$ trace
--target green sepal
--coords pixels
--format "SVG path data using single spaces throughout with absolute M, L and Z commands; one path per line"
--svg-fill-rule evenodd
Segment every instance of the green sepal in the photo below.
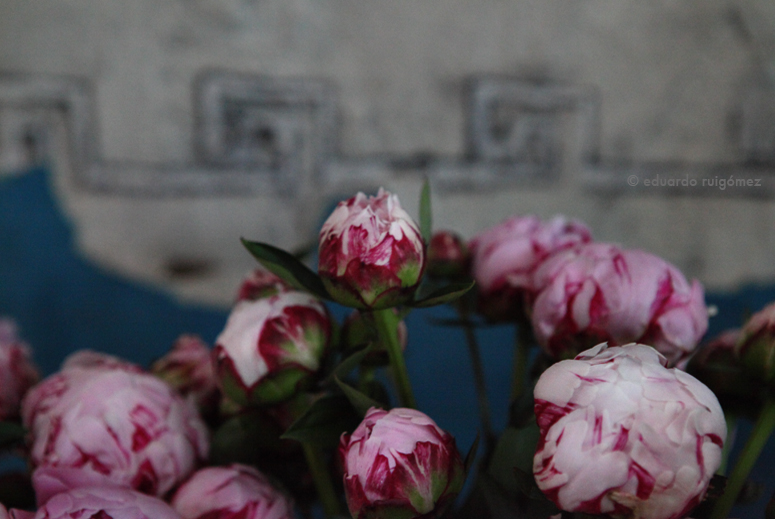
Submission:
M 449 303 L 457 300 L 473 288 L 475 284 L 475 280 L 471 280 L 463 282 L 454 282 L 435 289 L 429 293 L 423 294 L 419 290 L 415 295 L 415 299 L 407 304 L 416 308 L 425 308 Z
M 348 403 L 348 398 L 342 395 L 329 395 L 316 400 L 303 415 L 298 418 L 286 431 L 280 438 L 285 439 L 290 439 L 313 444 L 325 448 L 336 448 L 343 432 L 351 432 L 359 425 L 361 418 Z
M 334 377 L 334 380 L 343 392 L 353 409 L 363 418 L 369 409 L 373 407 L 380 408 L 384 408 L 385 405 L 371 398 L 365 394 L 349 385 L 341 381 L 338 377 Z
M 427 248 L 430 243 L 432 235 L 432 214 L 431 197 L 430 184 L 427 178 L 423 182 L 420 198 L 419 213 L 419 222 L 420 232 Z
M 301 290 L 306 291 L 322 299 L 332 299 L 319 276 L 291 254 L 283 250 L 264 243 L 254 242 L 241 238 L 241 242 L 250 253 L 267 269 L 295 288 Z

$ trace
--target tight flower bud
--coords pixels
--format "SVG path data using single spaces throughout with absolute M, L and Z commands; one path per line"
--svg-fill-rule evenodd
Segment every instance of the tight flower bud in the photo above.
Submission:
M 38 371 L 31 360 L 31 355 L 29 347 L 17 337 L 16 326 L 12 320 L 0 318 L 0 420 L 18 418 L 21 400 L 28 389 L 34 385 L 39 379 Z
M 531 286 L 533 273 L 543 260 L 553 253 L 591 241 L 591 233 L 582 223 L 559 216 L 545 222 L 533 215 L 511 218 L 475 236 L 469 243 L 472 256 L 471 270 L 479 291 L 479 311 L 492 321 L 517 321 L 524 312 L 524 299 Z
M 237 300 L 254 300 L 274 295 L 292 288 L 280 278 L 274 274 L 264 269 L 254 269 L 243 281 L 238 291 Z
M 237 464 L 226 467 L 210 467 L 199 470 L 177 490 L 171 502 L 172 506 L 180 515 L 182 519 L 294 519 L 293 505 L 290 499 L 274 487 L 264 475 L 254 468 Z
M 440 231 L 433 234 L 428 249 L 428 274 L 435 277 L 444 278 L 457 278 L 467 275 L 469 268 L 470 256 L 468 247 L 460 236 L 450 231 Z
M 160 499 L 142 494 L 125 488 L 107 487 L 87 487 L 74 489 L 56 495 L 49 500 L 34 514 L 28 516 L 34 519 L 83 519 L 88 518 L 109 519 L 180 519 L 179 515 L 166 503 Z
M 348 507 L 354 519 L 429 518 L 438 516 L 461 490 L 464 480 L 463 463 L 453 437 L 438 427 L 429 417 L 414 409 L 398 408 L 388 411 L 372 408 L 352 435 L 344 434 L 341 439 L 339 452 L 344 472 L 344 483 Z
M 566 511 L 652 519 L 681 519 L 703 499 L 711 478 L 720 465 L 722 448 L 726 437 L 726 426 L 722 410 L 714 394 L 698 380 L 679 369 L 666 369 L 666 359 L 651 347 L 638 344 L 610 348 L 602 343 L 570 360 L 562 361 L 550 367 L 541 375 L 534 390 L 536 419 L 541 432 L 533 467 L 537 485 L 559 508 Z
M 610 244 L 594 243 L 560 252 L 547 259 L 535 273 L 533 284 L 532 324 L 537 340 L 555 358 L 567 358 L 604 340 L 611 345 L 622 345 L 633 341 L 653 346 L 674 365 L 687 358 L 693 351 L 707 329 L 708 317 L 702 285 L 696 280 L 690 284 L 679 270 L 659 257 L 639 250 L 624 250 Z
M 108 485 L 129 487 L 148 494 L 162 496 L 193 471 L 198 461 L 205 458 L 209 448 L 206 427 L 192 405 L 185 401 L 166 384 L 152 375 L 117 369 L 71 367 L 47 378 L 28 392 L 23 402 L 22 411 L 23 421 L 30 433 L 30 458 L 34 468 L 33 481 L 38 502 L 43 504 L 50 497 L 69 488 Z
M 368 197 L 361 193 L 346 201 L 340 203 L 323 225 L 319 239 L 319 264 L 318 271 L 329 293 L 339 302 L 349 307 L 381 309 L 398 305 L 410 299 L 419 283 L 425 266 L 425 248 L 418 226 L 402 208 L 396 196 L 380 189 L 376 197 Z
M 220 400 L 220 394 L 212 361 L 212 353 L 209 347 L 196 335 L 184 334 L 177 339 L 168 353 L 153 363 L 151 367 L 151 372 L 166 382 L 182 395 L 192 401 L 204 416 L 210 417 L 216 414 Z
M 328 313 L 322 303 L 311 295 L 297 291 L 287 291 L 260 300 L 238 302 L 233 309 L 224 329 L 217 338 L 213 354 L 219 383 L 224 393 L 239 404 L 247 405 L 271 404 L 290 398 L 309 381 L 319 368 L 330 341 L 331 327 Z
M 746 371 L 757 379 L 765 382 L 770 385 L 775 385 L 775 303 L 772 303 L 752 316 L 741 330 L 736 347 L 736 351 Z

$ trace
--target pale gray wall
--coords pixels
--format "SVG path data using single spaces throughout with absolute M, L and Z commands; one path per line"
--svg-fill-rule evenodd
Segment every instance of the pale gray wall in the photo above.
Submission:
M 96 262 L 129 276 L 163 284 L 185 298 L 228 304 L 240 277 L 254 264 L 238 242 L 240 235 L 292 248 L 315 236 L 322 210 L 337 196 L 380 185 L 398 192 L 404 205 L 415 214 L 421 176 L 430 175 L 434 189 L 434 216 L 437 227 L 453 228 L 468 236 L 514 213 L 566 214 L 586 220 L 598 239 L 615 241 L 662 255 L 713 289 L 730 289 L 743 282 L 775 280 L 774 129 L 775 6 L 769 1 L 671 0 L 653 1 L 593 0 L 0 0 L 0 75 L 0 114 L 0 166 L 8 172 L 26 161 L 18 136 L 33 127 L 45 136 L 47 153 L 55 166 L 57 189 L 77 230 L 80 247 Z M 284 80 L 290 78 L 321 82 L 329 88 L 337 119 L 330 133 L 337 138 L 325 156 L 307 157 L 299 185 L 287 192 L 238 172 L 229 187 L 195 152 L 197 105 L 194 86 L 205 71 Z M 516 78 L 537 91 L 559 85 L 593 107 L 593 118 L 576 105 L 556 117 L 562 152 L 547 178 L 503 179 L 485 156 L 472 163 L 468 140 L 471 84 L 490 79 Z M 762 188 L 685 189 L 677 195 L 642 186 L 644 179 L 660 178 L 712 178 L 725 175 L 762 180 Z M 72 106 L 86 106 L 88 129 L 82 136 L 94 169 L 73 148 Z M 46 90 L 75 85 L 73 105 L 24 104 Z M 168 263 L 180 259 L 213 266 L 199 277 L 169 278 Z M 420 154 L 430 158 L 428 168 L 410 160 Z M 636 174 L 639 188 L 628 188 L 625 178 Z M 588 136 L 598 133 L 588 157 Z

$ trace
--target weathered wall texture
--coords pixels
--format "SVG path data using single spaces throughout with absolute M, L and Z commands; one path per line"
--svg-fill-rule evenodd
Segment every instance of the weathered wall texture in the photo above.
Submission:
M 666 0 L 646 2 L 599 0 L 163 0 L 5 0 L 0 3 L 0 168 L 9 171 L 29 160 L 30 141 L 54 164 L 57 189 L 76 228 L 83 251 L 97 262 L 132 277 L 164 284 L 182 296 L 202 301 L 229 303 L 238 280 L 254 263 L 238 242 L 240 235 L 292 248 L 314 238 L 325 209 L 339 196 L 381 185 L 396 191 L 413 214 L 423 174 L 432 179 L 435 225 L 470 235 L 514 213 L 566 214 L 586 220 L 599 238 L 659 253 L 713 289 L 775 279 L 775 19 L 775 4 L 762 0 Z M 213 127 L 203 106 L 209 84 L 216 112 L 224 99 L 245 103 Z M 260 86 L 258 100 L 240 98 L 230 80 Z M 762 184 L 721 189 L 706 184 L 731 176 Z M 696 181 L 696 186 L 651 187 L 644 184 L 655 179 Z M 204 143 L 208 137 L 217 140 L 224 154 L 213 157 Z M 300 85 L 298 97 L 287 98 L 288 84 Z

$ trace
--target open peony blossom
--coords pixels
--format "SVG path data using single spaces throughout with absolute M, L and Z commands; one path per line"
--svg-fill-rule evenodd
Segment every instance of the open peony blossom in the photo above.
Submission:
M 199 470 L 177 490 L 171 502 L 173 507 L 183 519 L 294 519 L 293 503 L 286 495 L 277 490 L 263 474 L 254 468 L 243 465 L 235 464 L 227 467 L 210 467 Z
M 562 361 L 548 368 L 539 379 L 534 389 L 536 419 L 541 432 L 533 467 L 537 485 L 561 510 L 594 514 L 617 514 L 645 519 L 677 519 L 683 517 L 702 500 L 711 478 L 720 465 L 722 448 L 726 437 L 726 426 L 722 410 L 714 394 L 698 380 L 678 369 L 667 369 L 665 358 L 649 346 L 637 344 L 615 347 L 600 344 L 570 360 Z
M 198 461 L 206 457 L 208 450 L 206 427 L 194 408 L 166 384 L 152 375 L 119 369 L 85 368 L 74 366 L 49 377 L 29 391 L 23 402 L 22 417 L 30 435 L 30 457 L 34 467 L 33 482 L 38 502 L 43 504 L 51 496 L 70 488 L 111 484 L 128 487 L 161 497 L 194 470 Z
M 537 340 L 549 353 L 558 358 L 567 358 L 604 340 L 614 346 L 636 341 L 653 346 L 674 366 L 692 353 L 707 329 L 708 317 L 702 285 L 696 280 L 690 284 L 679 270 L 659 257 L 639 250 L 626 250 L 610 244 L 594 243 L 560 252 L 547 259 L 535 273 L 533 284 L 532 324 Z
M 491 320 L 517 321 L 522 314 L 525 293 L 531 286 L 533 273 L 543 260 L 555 252 L 591 241 L 591 233 L 582 223 L 559 216 L 545 222 L 533 215 L 510 218 L 497 225 L 478 234 L 469 242 L 472 258 L 471 270 L 480 294 L 480 311 Z
M 290 398 L 316 373 L 328 348 L 331 335 L 331 326 L 327 310 L 321 302 L 309 294 L 298 291 L 285 291 L 272 296 L 252 301 L 240 301 L 235 305 L 222 332 L 216 339 L 214 356 L 219 383 L 225 394 L 240 404 L 271 404 Z
M 371 408 L 362 422 L 351 435 L 344 434 L 341 439 L 339 452 L 344 472 L 345 492 L 349 509 L 354 519 L 434 517 L 440 514 L 460 491 L 464 481 L 463 463 L 452 436 L 438 427 L 427 415 L 413 409 L 397 408 L 387 411 Z
M 402 208 L 396 196 L 380 189 L 377 196 L 369 197 L 361 193 L 346 201 L 341 202 L 325 222 L 319 235 L 319 264 L 318 271 L 328 291 L 338 302 L 351 307 L 380 309 L 398 305 L 410 299 L 421 279 L 425 264 L 425 247 L 418 226 Z
M 18 418 L 21 400 L 28 389 L 34 385 L 39 379 L 38 371 L 31 361 L 31 353 L 29 347 L 18 337 L 15 323 L 11 319 L 0 318 L 0 420 Z
M 86 487 L 73 489 L 56 495 L 39 508 L 34 515 L 30 513 L 26 519 L 180 519 L 179 515 L 166 503 L 160 499 L 124 488 L 108 487 Z

